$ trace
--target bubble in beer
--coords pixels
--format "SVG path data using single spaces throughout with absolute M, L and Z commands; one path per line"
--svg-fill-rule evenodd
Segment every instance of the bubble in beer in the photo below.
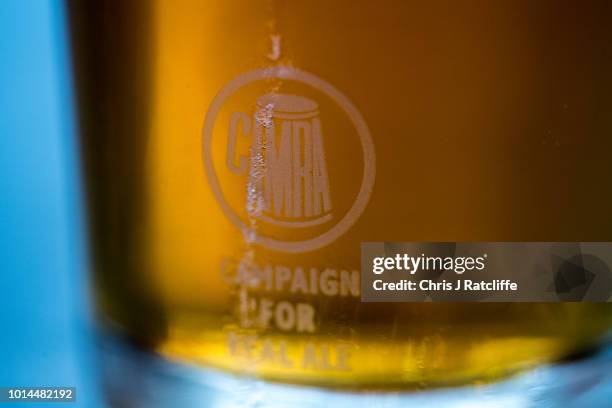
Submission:
M 255 119 L 258 124 L 265 128 L 269 128 L 272 126 L 273 122 L 274 105 L 271 103 L 269 103 L 257 110 L 255 115 Z

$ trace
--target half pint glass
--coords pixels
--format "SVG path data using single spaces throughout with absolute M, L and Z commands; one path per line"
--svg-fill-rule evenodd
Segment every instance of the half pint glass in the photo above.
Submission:
M 561 359 L 595 343 L 612 325 L 611 307 L 605 303 L 360 303 L 360 242 L 369 241 L 461 242 L 470 241 L 612 241 L 612 113 L 612 5 L 605 1 L 422 1 L 132 0 L 68 0 L 89 217 L 95 292 L 102 323 L 116 332 L 172 360 L 277 381 L 333 387 L 427 387 L 492 380 L 529 367 Z

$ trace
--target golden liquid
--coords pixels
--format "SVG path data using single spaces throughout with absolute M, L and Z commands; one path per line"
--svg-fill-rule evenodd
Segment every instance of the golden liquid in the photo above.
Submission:
M 361 304 L 345 280 L 345 296 L 321 294 L 321 280 L 316 293 L 291 293 L 290 282 L 250 287 L 235 279 L 235 267 L 251 253 L 261 267 L 311 270 L 358 271 L 361 241 L 612 241 L 610 162 L 612 93 L 609 7 L 591 1 L 575 6 L 555 2 L 505 1 L 488 2 L 417 1 L 250 1 L 160 0 L 125 2 L 69 1 L 91 228 L 95 282 L 101 313 L 131 338 L 171 359 L 279 381 L 334 387 L 424 387 L 492 380 L 516 371 L 562 358 L 591 344 L 612 325 L 612 309 L 608 304 L 404 303 Z M 281 65 L 296 67 L 326 80 L 353 102 L 368 125 L 376 152 L 376 180 L 366 209 L 347 232 L 320 249 L 301 253 L 285 253 L 246 243 L 243 232 L 230 222 L 212 191 L 202 158 L 203 121 L 217 92 L 243 72 Z M 313 92 L 319 104 L 334 208 L 341 212 L 349 208 L 364 164 L 359 144 L 345 142 L 348 124 L 335 103 Z M 293 89 L 290 83 L 263 80 L 235 102 L 243 109 L 256 109 L 254 96 Z M 245 185 L 228 187 L 223 193 L 233 204 L 244 202 Z M 218 136 L 210 156 L 222 164 L 226 146 Z M 262 310 L 273 315 L 262 328 Z M 219 170 L 222 183 L 231 177 Z M 281 41 L 275 53 L 273 37 Z M 281 233 L 270 227 L 263 233 Z

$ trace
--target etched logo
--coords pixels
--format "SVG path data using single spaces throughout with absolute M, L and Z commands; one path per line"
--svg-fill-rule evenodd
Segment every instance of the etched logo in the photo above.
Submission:
M 263 177 L 263 188 L 264 208 L 258 218 L 271 224 L 295 228 L 302 228 L 324 223 L 332 218 L 332 205 L 322 135 L 321 125 L 316 102 L 300 96 L 284 94 L 265 94 L 257 99 L 257 113 L 270 108 L 269 122 L 264 123 L 243 112 L 232 112 L 229 128 L 227 156 L 227 166 L 236 175 L 248 175 L 247 164 L 249 158 L 236 152 L 237 139 L 252 132 L 254 140 L 265 140 L 265 171 Z
M 315 250 L 330 243 L 347 231 L 365 209 L 373 186 L 375 173 L 375 157 L 373 145 L 367 125 L 354 105 L 332 85 L 313 75 L 291 67 L 279 66 L 245 73 L 230 81 L 215 97 L 206 116 L 203 132 L 203 156 L 208 179 L 214 193 L 225 214 L 234 225 L 243 231 L 247 226 L 247 213 L 245 209 L 246 180 L 253 171 L 253 157 L 259 157 L 263 163 L 258 187 L 261 192 L 261 210 L 256 213 L 258 232 L 254 242 L 267 248 L 287 252 L 301 252 Z M 278 90 L 269 91 L 270 80 L 279 80 Z

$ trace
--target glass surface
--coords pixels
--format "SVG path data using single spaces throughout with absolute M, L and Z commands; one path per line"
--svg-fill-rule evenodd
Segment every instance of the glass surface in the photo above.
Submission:
M 107 338 L 102 347 L 105 363 L 103 376 L 104 388 L 109 400 L 116 406 L 145 406 L 151 408 L 173 406 L 185 408 L 197 407 L 224 408 L 311 408 L 330 406 L 342 408 L 381 407 L 398 407 L 407 408 L 427 406 L 455 408 L 473 407 L 486 408 L 549 407 L 553 408 L 608 407 L 612 386 L 612 353 L 610 348 L 591 352 L 571 361 L 553 365 L 543 365 L 499 382 L 463 387 L 421 390 L 417 392 L 375 391 L 347 393 L 323 388 L 315 388 L 266 382 L 243 376 L 234 376 L 214 370 L 177 365 L 134 349 L 113 338 Z
M 609 2 L 507 1 L 276 1 L 75 1 L 68 1 L 71 18 L 97 300 L 103 321 L 141 346 L 177 361 L 280 382 L 355 389 L 415 389 L 487 382 L 571 355 L 596 343 L 612 324 L 611 305 L 601 303 L 513 304 L 412 303 L 364 304 L 359 301 L 359 254 L 361 241 L 612 241 L 611 136 L 612 83 L 611 6 Z

